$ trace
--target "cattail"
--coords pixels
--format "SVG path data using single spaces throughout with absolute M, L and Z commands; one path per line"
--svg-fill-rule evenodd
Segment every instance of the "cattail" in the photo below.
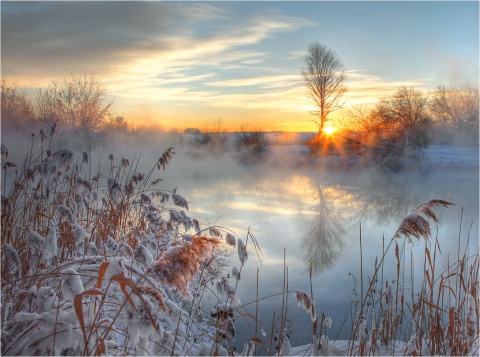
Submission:
M 220 244 L 219 240 L 207 237 L 195 237 L 191 241 L 184 244 L 171 247 L 162 253 L 162 255 L 153 262 L 147 270 L 156 280 L 170 288 L 175 288 L 186 298 L 193 298 L 188 287 L 189 282 L 199 270 L 200 266 L 199 262 L 204 262 L 211 257 L 213 248 Z
M 28 168 L 25 172 L 25 180 L 28 182 L 34 182 L 35 178 L 36 168 Z
M 221 280 L 216 283 L 216 289 L 218 293 L 223 295 L 224 294 L 230 296 L 236 295 L 235 294 L 235 287 L 229 283 L 225 277 L 224 276 Z
M 430 223 L 417 213 L 412 213 L 404 217 L 397 230 L 394 236 L 395 237 L 399 238 L 401 233 L 412 243 L 410 236 L 412 235 L 418 239 L 422 236 L 427 242 L 431 235 Z
M 85 180 L 83 182 L 83 186 L 86 187 L 84 188 L 90 192 L 92 192 L 92 187 L 89 181 Z

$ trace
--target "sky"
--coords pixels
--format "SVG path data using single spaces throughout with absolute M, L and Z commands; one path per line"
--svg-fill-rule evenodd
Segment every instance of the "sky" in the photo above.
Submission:
M 309 45 L 317 41 L 333 50 L 343 62 L 347 77 L 346 105 L 375 103 L 380 97 L 392 94 L 400 85 L 426 91 L 441 85 L 479 85 L 479 1 L 473 1 L 412 1 L 390 2 L 339 1 L 193 2 L 84 1 L 48 2 L 1 1 L 1 77 L 32 94 L 36 88 L 46 88 L 52 81 L 93 72 L 103 83 L 109 98 L 114 101 L 113 110 L 137 127 L 153 124 L 165 129 L 194 127 L 206 130 L 219 120 L 227 130 L 237 130 L 243 125 L 264 131 L 316 131 L 310 112 L 314 109 L 300 74 Z

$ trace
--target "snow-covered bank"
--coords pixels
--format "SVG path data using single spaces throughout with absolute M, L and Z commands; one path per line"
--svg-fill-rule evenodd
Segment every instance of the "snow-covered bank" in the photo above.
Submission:
M 424 156 L 422 159 L 424 167 L 433 170 L 444 170 L 442 169 L 453 170 L 478 171 L 479 165 L 479 147 L 473 147 L 449 146 L 441 145 L 432 145 L 424 150 Z

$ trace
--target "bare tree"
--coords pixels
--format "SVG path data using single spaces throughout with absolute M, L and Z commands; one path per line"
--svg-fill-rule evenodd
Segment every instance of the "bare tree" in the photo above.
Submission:
M 467 85 L 462 87 L 452 87 L 440 86 L 433 92 L 430 104 L 432 115 L 440 126 L 448 127 L 456 129 L 467 128 L 471 129 L 478 128 L 479 116 L 479 93 L 478 89 Z
M 16 85 L 7 83 L 6 79 L 2 79 L 1 84 L 1 113 L 2 125 L 5 128 L 13 128 L 17 129 L 22 128 L 28 124 L 34 117 L 33 107 L 30 100 L 26 95 L 24 91 L 19 90 Z
M 301 69 L 305 84 L 308 89 L 310 98 L 313 100 L 317 108 L 312 114 L 318 118 L 313 120 L 319 126 L 319 135 L 321 134 L 325 124 L 329 120 L 328 116 L 333 112 L 343 107 L 345 102 L 342 99 L 347 89 L 343 82 L 346 77 L 343 64 L 337 54 L 327 47 L 317 42 L 313 42 L 309 47 L 307 56 L 305 58 L 306 68 Z
M 426 133 L 431 123 L 428 113 L 428 96 L 417 90 L 402 86 L 390 97 L 383 97 L 377 104 L 372 114 L 377 117 L 377 121 L 381 122 L 386 129 L 390 130 L 394 130 L 401 134 L 407 145 L 413 144 L 414 146 L 421 147 L 425 145 Z
M 73 76 L 69 79 L 64 78 L 63 82 L 52 81 L 52 84 L 45 90 L 39 89 L 36 94 L 36 108 L 40 119 L 58 120 L 63 126 L 72 128 L 76 131 L 80 130 L 93 132 L 99 129 L 104 120 L 111 115 L 111 107 L 114 102 L 106 102 L 106 95 L 104 87 L 98 78 L 93 74 L 89 75 L 84 74 L 80 76 Z
M 339 120 L 340 127 L 344 130 L 348 132 L 358 132 L 369 133 L 378 132 L 384 129 L 384 125 L 381 120 L 378 116 L 373 115 L 373 108 L 364 104 L 358 104 L 347 107 L 343 111 L 343 118 Z

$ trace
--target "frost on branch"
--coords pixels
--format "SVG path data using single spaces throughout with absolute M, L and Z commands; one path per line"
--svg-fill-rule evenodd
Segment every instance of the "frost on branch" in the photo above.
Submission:
M 156 280 L 170 288 L 177 289 L 185 298 L 192 298 L 188 285 L 190 281 L 199 270 L 200 266 L 199 262 L 204 262 L 212 257 L 213 248 L 219 245 L 220 241 L 214 238 L 204 237 L 195 237 L 190 241 L 182 245 L 170 247 L 158 258 L 150 265 L 148 271 Z

